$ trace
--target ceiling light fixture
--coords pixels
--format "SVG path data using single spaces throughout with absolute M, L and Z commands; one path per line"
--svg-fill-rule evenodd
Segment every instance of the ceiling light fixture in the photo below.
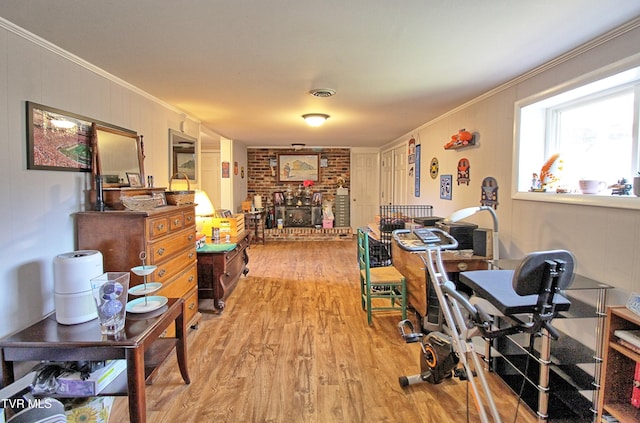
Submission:
M 316 89 L 309 90 L 309 94 L 316 97 L 322 97 L 320 98 L 330 97 L 336 94 L 336 92 L 334 89 L 326 88 L 320 88 Z
M 298 151 L 305 147 L 305 144 L 303 143 L 292 143 L 291 145 L 294 149 L 294 150 Z
M 316 113 L 309 113 L 311 114 L 306 114 L 302 115 L 302 117 L 306 122 L 309 126 L 316 127 L 321 126 L 330 116 L 326 114 Z

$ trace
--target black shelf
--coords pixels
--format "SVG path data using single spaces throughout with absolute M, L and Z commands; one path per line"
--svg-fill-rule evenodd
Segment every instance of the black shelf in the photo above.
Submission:
M 591 401 L 578 392 L 575 385 L 567 381 L 564 375 L 559 375 L 557 367 L 552 366 L 550 370 L 550 391 L 548 411 L 549 422 L 561 421 L 565 419 L 575 422 L 593 422 L 593 413 L 591 409 Z M 525 369 L 527 357 L 526 355 L 508 357 L 508 360 L 503 357 L 494 357 L 494 364 L 496 371 L 517 396 L 522 391 L 521 399 L 535 413 L 538 409 L 538 400 L 539 390 L 531 383 L 523 383 L 523 376 L 521 372 Z M 527 374 L 529 381 L 537 381 L 539 377 L 539 367 L 533 358 L 529 363 Z M 583 372 L 580 385 L 590 386 L 589 376 Z M 518 370 L 513 366 L 514 364 L 522 371 Z

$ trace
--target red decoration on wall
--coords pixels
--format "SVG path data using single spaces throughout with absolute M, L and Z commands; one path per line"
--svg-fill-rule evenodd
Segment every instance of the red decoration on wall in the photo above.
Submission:
M 458 149 L 470 146 L 475 145 L 475 135 L 468 131 L 464 129 L 460 129 L 458 133 L 451 136 L 451 140 L 446 144 L 444 145 L 444 149 L 448 150 L 449 149 Z

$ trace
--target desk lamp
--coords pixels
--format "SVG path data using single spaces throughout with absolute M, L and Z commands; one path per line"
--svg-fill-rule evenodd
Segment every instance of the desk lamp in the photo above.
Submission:
M 215 210 L 206 192 L 201 190 L 196 190 L 194 201 L 196 205 L 195 209 L 196 219 L 196 229 L 199 234 L 204 234 L 210 237 L 212 229 L 212 219 L 215 213 Z
M 456 211 L 444 219 L 445 223 L 449 222 L 453 223 L 466 218 L 473 215 L 478 212 L 483 211 L 487 211 L 491 213 L 493 220 L 494 227 L 493 228 L 493 263 L 497 263 L 499 256 L 498 227 L 498 221 L 497 216 L 495 211 L 492 207 L 486 206 L 480 206 L 476 207 L 471 207 L 463 209 Z

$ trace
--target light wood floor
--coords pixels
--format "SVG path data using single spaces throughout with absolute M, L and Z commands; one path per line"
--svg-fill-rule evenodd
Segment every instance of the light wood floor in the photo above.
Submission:
M 249 276 L 241 279 L 220 316 L 205 312 L 198 328 L 189 334 L 189 367 L 192 383 L 183 385 L 173 357 L 164 364 L 154 383 L 146 388 L 148 421 L 152 423 L 171 422 L 280 422 L 284 423 L 377 422 L 479 422 L 474 401 L 467 383 L 452 379 L 437 385 L 419 384 L 404 389 L 399 386 L 398 376 L 418 374 L 420 345 L 405 343 L 399 336 L 397 325 L 401 318 L 400 313 L 374 314 L 374 325 L 369 327 L 360 303 L 355 242 L 279 242 L 250 246 Z M 515 418 L 517 399 L 492 373 L 489 378 L 493 393 L 504 422 L 536 422 L 534 415 L 522 403 Z M 115 403 L 110 422 L 129 422 L 126 398 L 120 397 Z

